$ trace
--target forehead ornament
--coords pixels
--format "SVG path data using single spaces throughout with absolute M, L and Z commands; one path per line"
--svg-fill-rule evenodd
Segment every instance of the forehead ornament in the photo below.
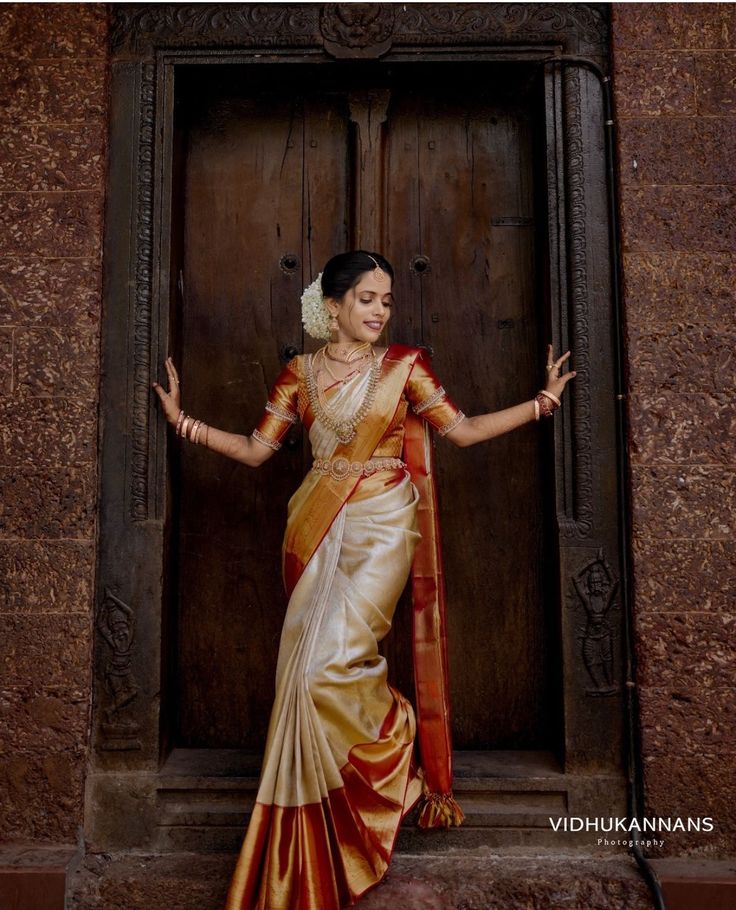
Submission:
M 373 270 L 373 274 L 375 279 L 380 282 L 387 280 L 386 274 L 381 268 L 378 262 L 373 257 L 368 254 L 366 254 L 375 264 L 375 269 Z

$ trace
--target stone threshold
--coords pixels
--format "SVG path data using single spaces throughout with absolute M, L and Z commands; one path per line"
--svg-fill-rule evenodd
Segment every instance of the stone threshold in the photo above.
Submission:
M 531 906 L 575 910 L 652 910 L 652 899 L 633 858 L 626 855 L 582 856 L 565 853 L 541 856 L 532 851 L 514 856 L 483 847 L 471 850 L 453 850 L 437 856 L 395 853 L 386 877 L 356 904 L 362 910 L 487 910 L 527 910 Z M 198 855 L 189 853 L 88 855 L 70 881 L 67 910 L 146 910 L 173 906 L 178 910 L 222 910 L 237 856 L 233 854 Z

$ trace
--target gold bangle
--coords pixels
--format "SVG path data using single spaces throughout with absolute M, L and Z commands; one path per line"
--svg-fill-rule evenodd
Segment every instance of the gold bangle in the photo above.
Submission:
M 195 443 L 199 445 L 200 443 L 200 438 L 203 430 L 206 425 L 203 420 L 201 421 L 196 433 L 195 438 Z
M 559 398 L 552 393 L 551 393 L 546 390 L 540 390 L 541 394 L 547 397 L 556 403 L 558 407 L 561 406 L 561 402 Z
M 201 425 L 202 421 L 201 419 L 196 419 L 190 428 L 189 437 L 190 441 L 194 444 L 196 444 L 196 440 L 199 429 Z
M 536 397 L 535 397 L 534 401 L 535 415 L 535 420 L 539 422 L 540 416 L 540 414 L 539 403 Z
M 187 436 L 187 430 L 189 425 L 193 418 L 188 415 L 186 415 L 182 424 L 180 435 L 184 438 L 188 437 Z
M 175 428 L 176 436 L 180 434 L 181 425 L 185 416 L 185 412 L 181 408 L 180 410 Z
M 545 396 L 541 395 L 541 391 L 535 396 L 535 400 L 538 402 L 540 409 L 540 413 L 542 417 L 547 418 L 552 417 L 556 408 L 549 403 L 550 400 Z

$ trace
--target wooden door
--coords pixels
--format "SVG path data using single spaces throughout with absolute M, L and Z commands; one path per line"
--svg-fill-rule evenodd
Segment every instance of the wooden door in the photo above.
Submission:
M 372 66 L 333 67 L 248 66 L 177 87 L 182 141 L 182 285 L 179 344 L 185 409 L 227 430 L 250 433 L 289 346 L 301 351 L 317 345 L 301 333 L 299 295 L 331 254 L 359 243 L 382 247 L 396 268 L 396 307 L 390 340 L 431 346 L 435 368 L 452 398 L 469 414 L 499 409 L 532 398 L 542 379 L 544 340 L 538 272 L 540 186 L 535 167 L 535 115 L 530 82 L 490 79 L 488 66 Z M 545 486 L 543 431 L 531 424 L 504 437 L 464 450 L 438 439 L 437 454 L 449 617 L 455 748 L 548 748 L 556 736 L 555 614 L 543 523 L 552 488 Z M 256 471 L 190 446 L 182 449 L 174 527 L 179 560 L 172 568 L 176 623 L 176 743 L 183 746 L 262 748 L 273 690 L 273 674 L 285 599 L 278 571 L 287 500 L 308 468 L 308 450 L 297 429 L 287 447 Z M 412 697 L 409 592 L 407 587 L 385 648 L 394 681 Z

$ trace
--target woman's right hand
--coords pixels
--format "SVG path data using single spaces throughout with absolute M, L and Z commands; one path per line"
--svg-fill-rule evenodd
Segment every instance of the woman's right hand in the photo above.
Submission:
M 158 395 L 162 405 L 167 421 L 172 425 L 176 425 L 181 408 L 180 399 L 180 384 L 177 372 L 173 364 L 172 358 L 168 357 L 165 362 L 166 369 L 169 377 L 169 390 L 168 394 L 157 382 L 153 382 L 152 386 Z

